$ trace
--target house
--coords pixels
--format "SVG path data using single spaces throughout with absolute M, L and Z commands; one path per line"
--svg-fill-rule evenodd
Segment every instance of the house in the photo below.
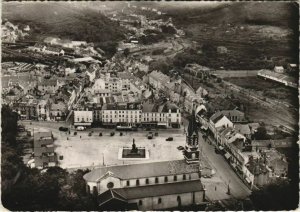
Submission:
M 37 106 L 38 102 L 37 102 L 36 98 L 30 95 L 26 95 L 17 101 L 13 103 L 13 109 L 18 113 L 19 117 L 19 119 L 24 120 L 36 120 L 38 119 L 37 110 Z
M 57 90 L 59 88 L 58 84 L 58 80 L 56 79 L 43 79 L 38 82 L 37 88 L 40 92 L 45 93 L 54 94 Z
M 101 90 L 106 89 L 113 93 L 117 93 L 122 91 L 124 86 L 123 87 L 122 81 L 121 79 L 114 77 L 108 77 L 104 79 L 102 78 L 96 79 L 94 84 L 92 88 L 93 92 L 92 90 L 93 93 L 97 93 L 98 90 Z M 127 90 L 127 87 L 126 88 Z
M 41 99 L 43 100 L 39 100 L 37 106 L 37 112 L 38 120 L 49 120 L 50 118 L 50 104 L 48 100 L 46 99 Z
M 170 77 L 160 72 L 156 71 L 153 71 L 148 75 L 149 79 L 149 84 L 151 84 L 154 88 L 159 89 L 163 89 L 166 84 L 170 82 Z
M 258 187 L 262 187 L 270 183 L 271 182 L 270 175 L 271 170 L 270 170 L 264 162 L 262 158 L 261 159 L 257 158 L 257 159 L 250 158 L 248 164 L 247 162 L 246 166 L 249 171 L 249 177 L 250 175 L 249 182 L 250 180 L 249 184 L 253 187 L 253 186 Z M 251 183 L 250 179 L 254 179 L 253 180 Z
M 275 72 L 278 73 L 284 73 L 284 67 L 282 66 L 275 66 L 274 69 Z
M 241 124 L 238 123 L 234 124 L 234 129 L 236 130 L 247 138 L 250 139 L 251 139 L 251 135 L 252 135 L 250 128 L 248 124 Z
M 235 110 L 224 110 L 216 112 L 215 115 L 217 116 L 221 114 L 225 116 L 233 123 L 243 123 L 248 121 L 245 118 L 245 114 L 242 112 L 238 110 L 234 109 Z
M 199 87 L 196 92 L 196 94 L 198 94 L 200 98 L 206 97 L 208 94 L 207 90 L 201 87 Z
M 54 151 L 54 139 L 52 133 L 53 132 L 33 132 L 34 142 L 34 159 L 35 167 L 41 169 L 49 167 L 52 167 L 57 165 L 57 156 L 55 152 Z
M 98 192 L 99 210 L 124 210 L 128 208 L 138 210 L 160 210 L 203 203 L 205 195 L 203 187 L 200 180 L 199 164 L 192 164 L 188 165 L 184 160 L 177 160 L 173 161 L 169 161 L 145 163 L 104 167 L 93 170 L 83 176 L 87 184 L 90 192 Z
M 288 163 L 286 157 L 275 149 L 268 149 L 270 150 L 265 150 L 261 153 L 263 158 L 264 158 L 266 165 L 272 170 L 271 173 L 271 177 L 275 178 L 285 178 L 287 177 L 288 167 Z
M 50 104 L 50 120 L 60 121 L 65 119 L 66 117 L 67 110 L 67 106 L 65 102 L 61 101 L 57 101 L 59 102 L 54 102 Z
M 96 76 L 96 70 L 91 69 L 87 69 L 87 71 L 85 72 L 88 77 L 89 77 L 89 81 L 92 82 L 93 82 Z
M 74 113 L 74 126 L 91 126 L 91 125 L 93 121 L 93 111 L 83 110 L 75 110 Z
M 211 116 L 211 117 L 209 121 L 209 128 L 212 133 L 215 139 L 217 136 L 217 128 L 224 127 L 226 128 L 231 127 L 231 128 L 233 127 L 233 123 L 225 116 L 222 114 L 218 112 Z

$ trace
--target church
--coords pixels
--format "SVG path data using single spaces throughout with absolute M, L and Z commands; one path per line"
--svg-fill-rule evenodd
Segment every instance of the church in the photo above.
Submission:
M 159 210 L 179 208 L 186 206 L 196 205 L 200 205 L 204 203 L 205 195 L 205 190 L 200 180 L 201 174 L 199 166 L 198 130 L 194 113 L 191 117 L 186 135 L 186 142 L 184 151 L 184 159 L 180 160 L 154 162 L 146 163 L 102 167 L 93 170 L 83 176 L 87 184 L 90 192 L 98 194 L 99 210 Z

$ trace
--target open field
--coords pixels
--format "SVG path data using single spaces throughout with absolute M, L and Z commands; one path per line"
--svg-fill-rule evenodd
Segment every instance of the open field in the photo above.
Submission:
M 295 106 L 297 109 L 298 105 L 298 93 L 296 89 L 290 88 L 270 80 L 264 80 L 255 76 L 250 76 L 252 77 L 239 77 L 225 78 L 223 79 L 227 81 L 243 88 L 248 89 L 252 91 L 254 91 L 261 96 L 282 101 Z

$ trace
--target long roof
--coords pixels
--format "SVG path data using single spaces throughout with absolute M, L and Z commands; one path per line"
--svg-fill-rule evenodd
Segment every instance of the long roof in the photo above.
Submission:
M 173 183 L 159 184 L 155 185 L 139 186 L 135 187 L 131 187 L 112 189 L 121 196 L 128 200 L 135 199 L 150 197 L 154 197 L 168 195 L 177 194 L 188 193 L 192 192 L 203 191 L 203 186 L 200 180 L 194 180 L 190 181 L 185 181 Z
M 108 171 L 112 172 L 115 177 L 122 179 L 131 179 L 144 178 L 161 176 L 165 176 L 179 174 L 185 174 L 199 172 L 199 168 L 198 164 L 188 164 L 183 160 L 175 160 L 171 161 L 167 161 L 135 164 L 114 166 L 98 168 L 84 175 L 84 179 L 89 182 L 95 182 L 105 175 Z

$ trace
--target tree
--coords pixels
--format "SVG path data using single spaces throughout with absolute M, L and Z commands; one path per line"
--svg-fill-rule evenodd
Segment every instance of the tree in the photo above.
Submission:
M 254 136 L 256 140 L 264 140 L 269 139 L 269 137 L 267 133 L 267 131 L 265 127 L 266 126 L 261 126 L 259 127 L 258 127 L 256 132 L 255 132 Z
M 250 198 L 252 201 L 256 210 L 266 210 L 270 211 L 283 210 L 293 210 L 297 208 L 298 206 L 298 197 L 299 193 L 297 188 L 295 189 L 292 185 L 285 181 L 278 181 L 274 183 L 269 185 L 268 185 L 263 188 L 259 190 L 254 190 L 250 196 Z
M 125 48 L 124 51 L 125 58 L 126 56 L 127 58 L 130 52 L 129 48 Z

